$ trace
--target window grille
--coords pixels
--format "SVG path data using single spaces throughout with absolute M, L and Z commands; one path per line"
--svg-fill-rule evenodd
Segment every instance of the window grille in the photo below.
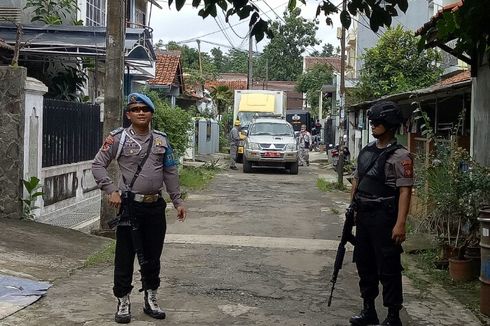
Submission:
M 105 26 L 106 18 L 106 0 L 87 0 L 86 25 L 89 26 Z

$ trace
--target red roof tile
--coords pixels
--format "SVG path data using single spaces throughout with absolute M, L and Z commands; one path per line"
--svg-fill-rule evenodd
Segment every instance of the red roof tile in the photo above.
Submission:
M 214 81 L 206 81 L 205 84 L 205 88 L 209 90 L 213 87 L 222 86 L 226 86 L 231 89 L 230 90 L 234 91 L 235 90 L 246 89 L 247 87 L 247 81 L 241 80 L 216 80 Z
M 457 83 L 469 80 L 471 79 L 470 71 L 468 70 L 464 71 L 462 71 L 455 74 L 450 77 L 444 79 L 440 81 L 437 85 L 442 85 L 440 86 L 447 85 L 455 84 Z
M 305 65 L 305 69 L 307 70 L 318 64 L 326 64 L 330 65 L 333 69 L 335 71 L 340 72 L 341 68 L 341 61 L 340 57 L 312 57 L 308 56 L 304 58 Z
M 156 67 L 155 72 L 155 78 L 148 81 L 148 84 L 155 85 L 165 85 L 180 84 L 179 80 L 180 61 L 181 55 L 180 51 L 173 51 L 163 52 L 163 51 L 157 53 Z

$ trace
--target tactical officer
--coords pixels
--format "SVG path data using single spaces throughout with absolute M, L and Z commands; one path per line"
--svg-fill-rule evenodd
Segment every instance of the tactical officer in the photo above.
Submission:
M 375 307 L 375 300 L 379 292 L 378 286 L 380 281 L 383 287 L 383 305 L 388 308 L 388 315 L 381 325 L 402 325 L 399 315 L 403 300 L 402 289 L 402 268 L 400 258 L 402 251 L 401 243 L 405 240 L 405 223 L 409 208 L 413 183 L 413 162 L 411 154 L 402 146 L 396 143 L 395 133 L 403 120 L 400 110 L 395 103 L 388 101 L 383 101 L 375 104 L 369 109 L 367 114 L 375 141 L 368 144 L 360 152 L 354 177 L 352 191 L 353 203 L 357 206 L 356 221 L 356 243 L 354 251 L 354 258 L 360 279 L 359 284 L 361 296 L 363 300 L 363 308 L 360 314 L 352 317 L 349 322 L 353 325 L 377 325 L 379 322 Z
M 133 267 L 136 254 L 140 267 L 142 290 L 144 294 L 144 312 L 154 318 L 165 319 L 165 313 L 158 305 L 156 296 L 160 281 L 160 257 L 162 252 L 166 228 L 165 210 L 166 204 L 161 195 L 161 191 L 164 185 L 177 211 L 179 220 L 184 221 L 186 214 L 180 192 L 177 163 L 174 159 L 172 148 L 165 133 L 151 129 L 150 124 L 154 111 L 154 106 L 151 100 L 143 94 L 135 93 L 129 95 L 126 111 L 127 118 L 132 122 L 127 129 L 120 128 L 110 133 L 94 160 L 92 167 L 92 171 L 97 184 L 108 196 L 109 204 L 120 211 L 116 234 L 116 244 L 113 293 L 118 299 L 117 311 L 114 320 L 119 323 L 129 323 L 131 319 L 129 295 L 132 289 Z M 121 172 L 121 178 L 117 187 L 108 176 L 107 168 L 113 159 L 117 161 Z
M 238 149 L 240 138 L 239 127 L 240 129 L 240 121 L 235 119 L 234 126 L 230 132 L 229 136 L 230 140 L 230 169 L 231 169 L 237 170 L 236 163 L 238 153 Z

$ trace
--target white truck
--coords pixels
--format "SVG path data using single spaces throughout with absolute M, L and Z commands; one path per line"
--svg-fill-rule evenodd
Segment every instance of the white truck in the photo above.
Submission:
M 235 90 L 234 97 L 234 106 L 233 121 L 239 119 L 241 126 L 241 130 L 247 130 L 249 125 L 257 115 L 264 116 L 268 115 L 283 116 L 284 120 L 286 118 L 287 100 L 286 92 L 282 91 L 258 90 Z M 244 150 L 243 146 L 246 135 L 241 132 L 240 135 L 240 143 L 238 149 L 238 154 L 237 161 L 242 163 Z

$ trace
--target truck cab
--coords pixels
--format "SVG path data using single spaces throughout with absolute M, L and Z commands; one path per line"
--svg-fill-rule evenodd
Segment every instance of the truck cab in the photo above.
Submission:
M 234 110 L 233 121 L 239 120 L 241 125 L 240 132 L 240 141 L 237 153 L 238 154 L 237 161 L 242 163 L 243 159 L 244 149 L 244 144 L 249 126 L 258 115 L 270 114 L 286 116 L 287 99 L 285 91 L 253 90 L 235 90 L 234 97 Z

